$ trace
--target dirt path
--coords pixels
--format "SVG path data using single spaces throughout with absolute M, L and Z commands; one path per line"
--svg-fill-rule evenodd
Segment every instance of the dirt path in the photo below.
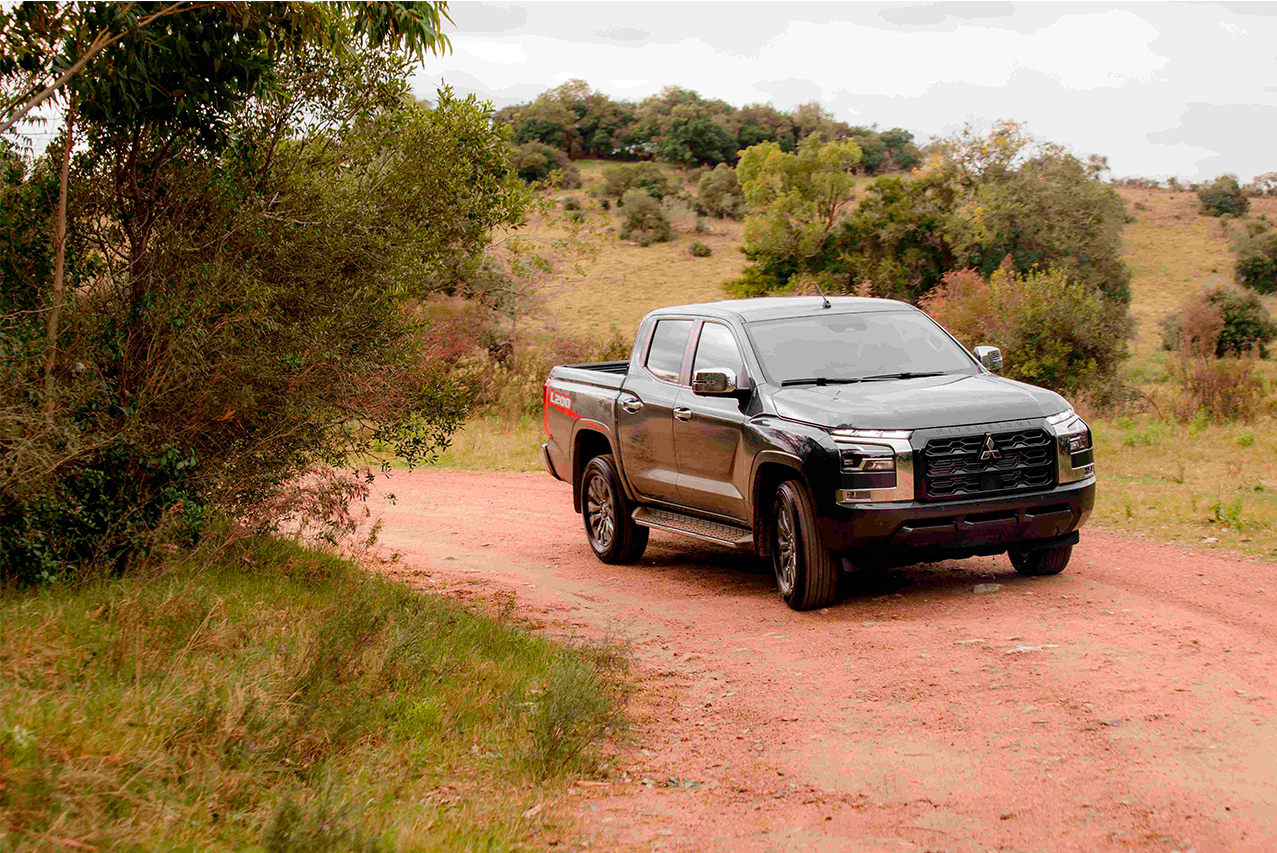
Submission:
M 1004 557 L 917 566 L 866 576 L 835 606 L 808 614 L 793 613 L 777 598 L 769 572 L 761 561 L 656 531 L 641 566 L 608 567 L 594 560 L 567 487 L 542 474 L 483 474 L 435 470 L 396 475 L 386 486 L 399 500 L 374 507 L 386 521 L 382 541 L 405 557 L 398 573 L 421 585 L 515 590 L 526 612 L 562 629 L 612 633 L 630 642 L 643 685 L 635 703 L 636 745 L 619 755 L 618 781 L 578 793 L 594 850 L 1053 851 L 1141 848 L 1162 851 L 1277 851 L 1277 574 L 1271 565 L 1085 531 L 1070 568 L 1057 578 L 1021 579 Z M 998 590 L 976 593 L 976 584 L 999 584 Z

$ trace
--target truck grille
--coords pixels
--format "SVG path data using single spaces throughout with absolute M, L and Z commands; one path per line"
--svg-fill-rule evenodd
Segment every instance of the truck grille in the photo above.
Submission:
M 1054 485 L 1055 476 L 1054 439 L 1043 429 L 1022 429 L 1009 431 L 936 438 L 929 440 L 921 452 L 921 496 L 928 500 L 940 500 L 996 493 L 1022 491 L 1044 488 Z

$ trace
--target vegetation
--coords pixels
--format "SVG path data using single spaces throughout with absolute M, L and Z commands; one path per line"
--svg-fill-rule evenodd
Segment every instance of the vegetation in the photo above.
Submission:
M 519 177 L 528 183 L 539 183 L 548 181 L 553 177 L 553 185 L 559 188 L 568 189 L 581 187 L 581 178 L 579 168 L 574 165 L 562 151 L 539 142 L 528 142 L 514 148 L 511 157 L 512 163 Z
M 694 257 L 710 257 L 713 253 L 712 248 L 706 244 L 700 241 L 694 241 L 689 248 L 690 254 Z
M 659 200 L 654 198 L 642 189 L 637 188 L 626 191 L 622 198 L 623 216 L 623 224 L 620 233 L 621 238 L 638 242 L 642 246 L 647 246 L 653 243 L 674 240 L 675 234 L 671 219 Z
M 603 169 L 603 185 L 602 190 L 605 196 L 620 198 L 630 189 L 640 189 L 657 200 L 677 193 L 675 179 L 664 169 L 654 163 L 638 163 L 640 164 L 610 166 Z
M 492 230 L 521 222 L 531 198 L 510 168 L 506 144 L 483 105 L 442 90 L 430 108 L 406 99 L 409 56 L 441 45 L 439 6 L 177 4 L 146 20 L 138 7 L 94 3 L 59 6 L 51 18 L 29 3 L 4 12 L 4 37 L 18 39 L 29 60 L 0 69 L 17 88 L 32 67 L 59 68 L 51 53 L 85 59 L 55 92 L 68 116 L 61 139 L 35 164 L 5 148 L 0 222 L 6 250 L 0 287 L 0 444 L 0 576 L 25 582 L 54 577 L 87 560 L 106 560 L 122 569 L 130 554 L 147 550 L 157 530 L 189 542 L 210 511 L 268 525 L 303 507 L 335 506 L 362 490 L 357 477 L 302 479 L 317 466 L 341 470 L 349 458 L 380 441 L 411 461 L 429 458 L 444 446 L 469 405 L 460 385 L 424 357 L 419 318 L 403 305 L 493 269 Z M 117 40 L 95 53 L 81 35 L 99 29 Z M 70 157 L 77 139 L 86 151 Z
M 1236 245 L 1235 279 L 1237 283 L 1258 293 L 1266 294 L 1277 292 L 1277 230 L 1272 229 L 1262 222 L 1257 222 L 1258 227 L 1238 239 Z
M 1124 307 L 1104 297 L 1097 289 L 1056 270 L 1037 270 L 1021 277 L 1008 263 L 986 280 L 972 269 L 946 274 L 940 286 L 923 298 L 922 307 L 969 348 L 992 341 L 1004 350 L 1006 376 L 1053 389 L 1073 398 L 1083 394 L 1095 400 L 1108 390 L 1126 349 L 1133 323 Z
M 1205 289 L 1191 300 L 1180 312 L 1166 316 L 1161 323 L 1164 350 L 1180 351 L 1184 317 L 1210 310 L 1212 305 L 1219 316 L 1219 328 L 1214 336 L 1216 340 L 1215 358 L 1255 354 L 1262 358 L 1267 356 L 1267 344 L 1277 337 L 1277 329 L 1267 308 L 1256 294 L 1233 287 L 1221 285 Z
M 511 126 L 516 143 L 538 142 L 558 148 L 573 158 L 633 159 L 655 157 L 680 166 L 714 166 L 721 163 L 735 164 L 741 150 L 765 142 L 775 143 L 782 151 L 791 152 L 806 138 L 817 135 L 826 141 L 849 140 L 865 151 L 861 169 L 872 175 L 911 170 L 920 164 L 923 157 L 910 132 L 897 128 L 881 132 L 875 127 L 858 127 L 837 121 L 817 103 L 804 103 L 787 114 L 769 105 L 753 104 L 738 108 L 723 101 L 705 98 L 693 90 L 672 85 L 638 103 L 615 101 L 589 87 L 587 82 L 576 78 L 542 94 L 531 103 L 502 109 L 497 118 Z
M 724 163 L 720 163 L 712 170 L 701 175 L 696 185 L 697 208 L 699 212 L 719 218 L 737 218 L 743 213 L 745 201 L 736 170 Z
M 1211 184 L 1198 189 L 1197 194 L 1203 214 L 1218 217 L 1224 215 L 1241 216 L 1250 209 L 1250 201 L 1243 191 L 1235 175 L 1226 174 L 1218 177 Z
M 211 535 L 200 550 L 153 573 L 0 595 L 0 767 L 4 849 L 512 850 L 562 831 L 551 807 L 530 818 L 523 813 L 554 796 L 564 778 L 601 772 L 595 738 L 620 725 L 622 659 L 604 648 L 568 647 L 531 636 L 506 613 L 490 618 L 366 573 L 342 558 L 265 536 L 228 543 Z

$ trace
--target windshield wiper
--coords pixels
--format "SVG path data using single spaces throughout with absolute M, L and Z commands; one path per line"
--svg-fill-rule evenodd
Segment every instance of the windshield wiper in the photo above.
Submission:
M 862 377 L 857 381 L 874 381 L 898 379 L 907 379 L 947 375 L 948 371 L 936 371 L 932 372 L 906 372 L 879 374 Z
M 863 381 L 861 378 L 838 378 L 816 377 L 788 379 L 780 381 L 781 386 L 808 385 L 813 384 L 819 386 L 838 384 L 851 384 Z

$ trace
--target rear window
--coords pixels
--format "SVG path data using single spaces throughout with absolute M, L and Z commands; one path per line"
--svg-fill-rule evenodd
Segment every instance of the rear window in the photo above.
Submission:
M 652 338 L 647 357 L 646 366 L 651 373 L 662 380 L 675 383 L 679 380 L 684 353 L 686 349 L 692 326 L 692 320 L 663 319 L 658 321 Z

